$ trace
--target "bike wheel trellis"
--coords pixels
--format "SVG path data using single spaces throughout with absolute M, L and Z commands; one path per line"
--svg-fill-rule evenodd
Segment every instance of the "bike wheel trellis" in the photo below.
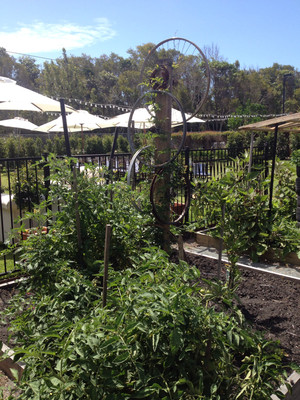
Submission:
M 168 232 L 170 224 L 176 224 L 182 220 L 188 211 L 190 199 L 190 186 L 189 173 L 184 173 L 184 196 L 185 200 L 183 210 L 176 214 L 174 219 L 170 213 L 171 204 L 170 187 L 170 173 L 166 171 L 175 161 L 185 144 L 186 130 L 186 122 L 198 113 L 207 98 L 210 84 L 210 74 L 207 60 L 200 48 L 190 41 L 182 38 L 170 38 L 159 43 L 152 48 L 145 60 L 141 71 L 140 80 L 141 95 L 132 108 L 128 124 L 128 138 L 132 152 L 134 153 L 133 160 L 139 159 L 140 164 L 151 164 L 154 171 L 154 174 L 150 188 L 150 199 L 154 216 L 165 233 L 165 240 L 168 241 Z M 155 135 L 161 139 L 154 140 L 154 153 L 150 156 L 151 161 L 147 163 L 142 157 L 151 146 L 147 145 L 137 150 L 135 145 L 133 124 L 135 111 L 142 100 L 149 99 L 149 96 L 156 96 L 155 103 L 158 107 L 150 110 L 149 103 L 145 104 L 150 114 L 152 113 L 155 130 Z M 198 85 L 203 89 L 201 95 L 190 92 L 194 95 L 194 109 L 189 118 L 186 120 L 182 105 L 176 95 L 176 85 L 181 80 L 180 73 L 187 59 L 194 61 L 191 73 L 197 71 L 202 85 Z M 171 138 L 171 110 L 172 100 L 182 114 L 183 132 L 179 147 L 172 153 L 170 148 Z M 158 191 L 164 192 L 159 201 L 160 207 L 155 204 L 155 199 L 159 198 Z M 134 161 L 129 171 L 128 183 L 130 184 Z M 150 102 L 153 106 L 153 98 Z M 165 122 L 159 120 L 164 118 Z M 148 78 L 147 82 L 143 81 Z

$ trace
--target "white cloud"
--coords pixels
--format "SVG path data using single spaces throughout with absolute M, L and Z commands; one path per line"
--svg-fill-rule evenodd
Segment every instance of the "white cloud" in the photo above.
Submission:
M 99 41 L 105 41 L 114 37 L 116 33 L 111 27 L 109 21 L 105 18 L 100 18 L 95 20 L 95 25 L 90 25 L 82 26 L 71 23 L 51 24 L 40 22 L 36 22 L 31 25 L 20 25 L 20 28 L 12 32 L 8 32 L 0 31 L 0 46 L 9 51 L 24 53 L 41 53 L 55 51 L 60 51 L 63 47 L 69 51 L 73 49 L 83 48 L 94 44 Z

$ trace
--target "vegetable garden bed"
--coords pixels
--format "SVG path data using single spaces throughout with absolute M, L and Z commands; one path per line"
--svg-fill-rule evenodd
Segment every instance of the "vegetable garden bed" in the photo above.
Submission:
M 300 315 L 298 311 L 300 306 L 300 281 L 296 281 L 254 271 L 249 271 L 241 270 L 241 282 L 237 290 L 237 294 L 240 301 L 239 307 L 249 321 L 251 321 L 255 329 L 260 330 L 265 330 L 267 339 L 274 340 L 279 340 L 285 353 L 285 357 L 284 361 L 288 363 L 293 362 L 300 367 L 300 344 L 299 340 L 300 324 Z M 201 277 L 207 279 L 211 279 L 216 276 L 217 266 L 217 261 L 188 253 L 186 254 L 188 263 L 197 266 L 201 272 Z M 0 310 L 4 309 L 7 305 L 8 300 L 12 293 L 12 288 L 0 288 Z M 2 326 L 0 333 L 0 340 L 6 342 L 8 337 L 7 326 Z M 226 268 L 224 263 L 222 266 L 222 278 L 225 279 Z

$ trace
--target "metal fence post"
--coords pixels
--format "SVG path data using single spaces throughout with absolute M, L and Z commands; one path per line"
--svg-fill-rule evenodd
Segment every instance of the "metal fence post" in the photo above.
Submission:
M 185 173 L 187 178 L 186 181 L 189 182 L 191 181 L 190 170 L 190 151 L 189 147 L 185 147 L 184 153 L 185 159 L 184 158 Z M 187 209 L 184 219 L 186 223 L 187 222 L 189 221 L 189 209 Z M 189 189 L 185 188 L 185 203 L 187 202 L 188 190 Z
M 48 164 L 48 153 L 43 153 L 43 156 L 45 160 L 45 163 L 43 163 L 43 171 L 44 179 L 45 195 L 45 199 L 47 203 L 50 187 L 50 168 Z M 52 209 L 51 205 L 49 205 L 47 204 L 47 210 L 51 210 Z

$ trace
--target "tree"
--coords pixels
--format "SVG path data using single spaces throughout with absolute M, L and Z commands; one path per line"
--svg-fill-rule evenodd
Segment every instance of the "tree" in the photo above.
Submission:
M 15 71 L 15 78 L 20 85 L 27 88 L 31 90 L 36 90 L 39 88 L 39 84 L 38 80 L 40 75 L 40 67 L 37 65 L 35 60 L 31 57 L 21 57 L 16 64 Z
M 212 110 L 211 110 L 214 114 L 221 115 L 225 115 L 233 112 L 236 105 L 236 98 L 235 94 L 236 84 L 236 79 L 239 68 L 239 64 L 231 64 L 225 61 L 220 61 L 214 60 L 209 63 L 211 74 L 211 91 L 210 93 Z M 219 121 L 218 126 L 219 130 L 222 130 L 222 128 L 224 121 Z
M 245 106 L 241 106 L 237 107 L 235 114 L 239 115 L 243 115 L 243 117 L 232 117 L 228 119 L 228 129 L 231 130 L 236 130 L 241 126 L 247 124 L 253 123 L 261 120 L 262 118 L 257 115 L 261 115 L 265 114 L 265 106 L 255 103 L 250 103 L 250 101 L 248 101 Z M 252 115 L 256 115 L 257 116 L 252 116 Z
M 16 61 L 13 57 L 9 56 L 5 49 L 2 47 L 0 47 L 0 76 L 6 77 L 14 79 Z

